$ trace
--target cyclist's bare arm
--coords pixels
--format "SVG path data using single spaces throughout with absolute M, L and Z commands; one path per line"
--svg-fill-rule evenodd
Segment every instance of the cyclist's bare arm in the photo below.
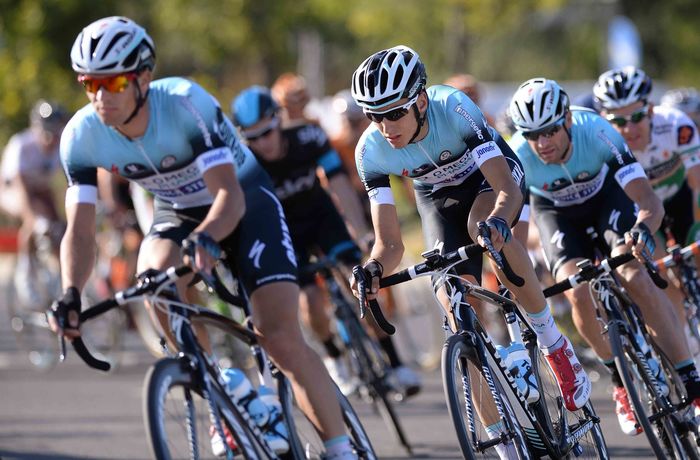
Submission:
M 393 272 L 399 264 L 403 255 L 404 249 L 398 215 L 395 206 L 390 204 L 383 204 L 371 203 L 371 210 L 375 236 L 375 242 L 370 254 L 370 258 L 379 262 L 383 268 L 383 273 L 388 274 Z M 371 293 L 367 295 L 369 299 L 374 299 L 379 289 L 379 278 L 372 279 Z M 357 286 L 354 277 L 351 281 L 351 286 L 354 292 L 357 293 Z
M 485 161 L 480 167 L 481 172 L 496 194 L 495 206 L 488 217 L 494 216 L 502 218 L 509 223 L 516 217 L 516 213 L 520 211 L 520 207 L 523 198 L 521 190 L 514 180 L 507 162 L 504 156 L 498 156 Z M 499 250 L 503 243 L 503 238 L 498 232 L 492 231 L 491 238 L 495 248 Z
M 95 205 L 88 203 L 73 203 L 66 207 L 67 228 L 61 243 L 60 257 L 63 288 L 74 287 L 81 291 L 91 274 L 96 256 L 96 238 Z
M 203 177 L 205 183 L 214 200 L 205 218 L 194 231 L 208 233 L 215 241 L 220 241 L 232 233 L 245 213 L 245 198 L 234 168 L 231 164 L 223 164 L 211 168 L 204 172 Z M 213 268 L 214 260 L 209 255 L 205 255 L 201 248 L 197 248 L 198 258 L 203 262 L 197 264 L 200 269 L 209 269 Z
M 349 226 L 349 230 L 356 241 L 360 241 L 370 232 L 370 228 L 364 216 L 363 208 L 358 195 L 353 186 L 347 174 L 341 173 L 332 176 L 329 180 L 329 187 L 331 191 L 335 196 L 336 202 L 339 206 L 340 210 Z
M 628 197 L 636 203 L 639 208 L 639 212 L 637 216 L 637 223 L 643 223 L 653 232 L 657 231 L 660 226 L 665 212 L 661 201 L 653 190 L 649 182 L 646 178 L 638 178 L 629 182 L 624 188 L 624 190 Z M 644 243 L 640 240 L 632 250 L 638 258 L 644 249 Z

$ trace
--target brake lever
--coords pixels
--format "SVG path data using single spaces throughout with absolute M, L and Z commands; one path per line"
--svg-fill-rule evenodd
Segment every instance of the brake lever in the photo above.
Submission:
M 496 251 L 494 247 L 490 238 L 491 231 L 485 221 L 478 222 L 478 230 L 479 236 L 481 236 L 484 243 L 492 258 L 500 270 L 503 270 L 503 260 L 499 252 Z

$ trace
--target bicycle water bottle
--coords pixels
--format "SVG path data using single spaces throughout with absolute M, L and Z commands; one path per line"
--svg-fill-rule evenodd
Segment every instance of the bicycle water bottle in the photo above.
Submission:
M 246 376 L 241 370 L 234 368 L 228 368 L 221 371 L 223 379 L 226 383 L 226 391 L 233 399 L 237 403 L 244 407 L 253 420 L 259 427 L 264 428 L 270 417 L 270 412 L 267 406 L 261 399 Z
M 267 423 L 263 430 L 265 438 L 272 449 L 278 454 L 289 451 L 288 435 L 282 414 L 282 407 L 279 398 L 274 390 L 262 384 L 258 389 L 258 394 L 261 401 L 266 405 L 269 412 L 269 418 Z

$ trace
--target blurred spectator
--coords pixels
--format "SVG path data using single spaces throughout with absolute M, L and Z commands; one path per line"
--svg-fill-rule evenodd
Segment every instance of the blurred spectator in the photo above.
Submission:
M 688 115 L 693 120 L 696 125 L 700 127 L 700 93 L 694 88 L 678 88 L 667 91 L 662 97 L 660 101 L 661 105 L 671 107 L 682 111 Z
M 360 179 L 356 171 L 355 156 L 355 148 L 360 137 L 370 123 L 369 119 L 365 116 L 362 110 L 354 101 L 349 90 L 342 90 L 333 97 L 332 104 L 332 109 L 339 117 L 340 125 L 334 136 L 330 140 L 331 144 L 340 156 L 349 175 L 354 188 L 360 193 L 363 198 L 363 203 L 367 202 L 365 188 Z
M 283 127 L 285 128 L 316 121 L 306 115 L 305 109 L 310 100 L 306 80 L 301 76 L 294 73 L 288 72 L 282 74 L 276 79 L 271 88 L 272 95 L 282 109 L 280 113 Z
M 473 75 L 461 73 L 459 74 L 455 74 L 448 78 L 444 83 L 446 85 L 451 86 L 465 93 L 477 106 L 482 107 L 480 99 L 481 99 L 481 89 L 478 80 Z M 488 114 L 484 112 L 489 125 L 494 126 L 495 124 L 493 118 Z

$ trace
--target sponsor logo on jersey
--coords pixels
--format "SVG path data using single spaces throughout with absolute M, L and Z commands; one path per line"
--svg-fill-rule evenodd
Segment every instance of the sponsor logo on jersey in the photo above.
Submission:
M 403 168 L 402 171 L 401 175 L 407 177 L 409 176 L 409 171 L 407 169 Z
M 173 166 L 176 162 L 176 157 L 172 155 L 166 155 L 161 161 L 161 166 L 162 168 L 167 169 Z
M 327 142 L 327 138 L 325 133 L 320 127 L 313 125 L 308 125 L 296 131 L 297 137 L 300 143 L 305 144 L 315 143 L 319 146 L 323 146 Z
M 202 158 L 202 164 L 205 168 L 210 166 L 213 164 L 219 164 L 225 162 L 229 159 L 229 150 L 223 148 L 219 149 L 205 153 Z
M 587 179 L 590 175 L 591 174 L 587 171 L 583 171 L 579 173 L 576 178 L 578 180 L 583 180 Z
M 467 121 L 474 132 L 477 136 L 479 140 L 485 140 L 482 130 L 468 112 L 468 111 L 463 108 L 461 104 L 455 107 L 454 111 L 460 115 Z
M 306 175 L 294 178 L 295 179 L 285 179 L 280 185 L 275 188 L 275 193 L 280 200 L 285 200 L 297 194 L 311 189 L 314 185 L 316 183 L 317 177 L 315 168 L 310 168 Z
M 689 125 L 683 125 L 678 128 L 678 145 L 684 145 L 688 144 L 692 141 L 694 133 L 694 128 Z
M 476 154 L 476 159 L 480 159 L 485 155 L 496 150 L 496 145 L 492 142 L 485 144 L 484 144 L 477 147 L 472 151 Z
M 447 150 L 444 151 L 439 154 L 439 160 L 442 161 L 449 159 L 451 152 Z

